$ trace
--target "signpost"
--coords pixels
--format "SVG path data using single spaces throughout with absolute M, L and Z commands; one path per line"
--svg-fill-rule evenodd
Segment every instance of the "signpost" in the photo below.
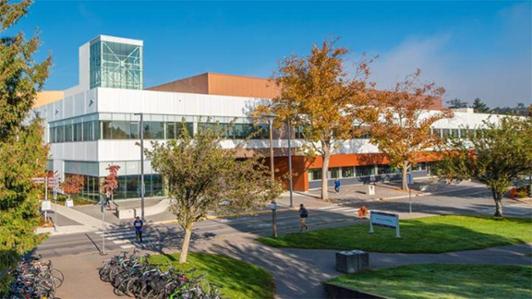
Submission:
M 397 214 L 388 213 L 376 211 L 371 211 L 370 214 L 370 224 L 369 233 L 373 233 L 374 231 L 373 225 L 380 226 L 391 228 L 395 228 L 396 232 L 396 238 L 400 238 L 400 234 L 399 217 Z

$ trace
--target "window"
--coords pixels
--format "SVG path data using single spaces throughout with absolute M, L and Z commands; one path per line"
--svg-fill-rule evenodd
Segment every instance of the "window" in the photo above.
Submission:
M 52 143 L 56 142 L 55 139 L 55 128 L 49 128 L 49 143 Z
M 82 141 L 82 123 L 78 123 L 74 124 L 74 130 L 73 134 L 74 136 L 73 141 Z
M 340 176 L 340 168 L 331 168 L 330 171 L 330 178 L 339 178 Z
M 164 122 L 144 122 L 144 130 L 143 134 L 145 139 L 164 139 Z
M 59 126 L 57 127 L 56 128 L 56 142 L 64 142 L 64 126 Z
M 183 130 L 186 130 L 189 136 L 193 136 L 193 124 L 189 122 L 188 123 L 176 122 L 169 122 L 167 123 L 166 124 L 166 139 L 177 139 L 181 137 L 184 133 L 185 131 Z
M 469 137 L 468 132 L 468 130 L 466 129 L 462 129 L 458 130 L 460 131 L 460 138 L 464 139 Z
M 377 174 L 388 174 L 393 172 L 392 169 L 389 165 L 378 165 L 377 168 Z
M 66 142 L 70 142 L 73 141 L 73 132 L 72 125 L 70 124 L 66 125 L 65 126 L 65 137 L 64 141 Z
M 449 137 L 451 133 L 450 134 L 450 129 L 442 129 L 442 138 L 444 138 L 444 139 Z
M 440 129 L 433 128 L 432 131 L 434 135 L 441 138 L 442 136 L 442 130 Z
M 309 175 L 309 179 L 310 181 L 317 180 L 321 180 L 322 178 L 322 174 L 321 169 L 312 169 L 308 171 Z
M 139 130 L 139 123 L 137 122 L 131 122 L 129 123 L 130 131 L 130 139 L 140 139 Z
M 83 125 L 83 141 L 90 141 L 94 140 L 93 135 L 93 122 L 84 122 Z
M 352 167 L 342 167 L 342 176 L 343 178 L 354 177 L 354 168 Z
M 359 176 L 365 176 L 374 175 L 375 173 L 375 167 L 371 165 L 372 166 L 359 166 L 355 167 L 356 174 L 357 178 Z
M 295 138 L 298 139 L 304 139 L 304 127 L 300 126 L 295 129 Z

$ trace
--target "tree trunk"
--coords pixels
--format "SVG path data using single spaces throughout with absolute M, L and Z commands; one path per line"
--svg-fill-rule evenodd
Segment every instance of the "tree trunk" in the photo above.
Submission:
M 182 264 L 186 263 L 187 259 L 190 242 L 192 231 L 192 224 L 190 224 L 185 227 L 185 233 L 183 241 L 181 250 L 180 255 L 179 263 Z
M 324 153 L 322 156 L 323 163 L 322 164 L 322 179 L 321 198 L 323 200 L 328 200 L 328 173 L 330 157 L 330 153 L 328 151 L 324 151 Z
M 408 169 L 409 167 L 408 162 L 404 161 L 401 167 L 402 169 L 402 190 L 408 191 L 409 190 L 408 181 Z
M 502 201 L 503 193 L 497 192 L 496 190 L 492 189 L 492 193 L 495 203 L 495 211 L 494 216 L 497 217 L 503 217 L 503 208 Z

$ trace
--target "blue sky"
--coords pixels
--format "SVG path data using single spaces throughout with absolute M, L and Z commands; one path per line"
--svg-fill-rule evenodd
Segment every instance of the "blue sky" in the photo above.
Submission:
M 49 53 L 53 56 L 54 65 L 45 89 L 63 89 L 77 84 L 77 47 L 99 34 L 114 35 L 144 40 L 145 87 L 207 71 L 269 77 L 277 67 L 279 60 L 291 54 L 306 55 L 312 44 L 328 39 L 340 38 L 338 45 L 351 49 L 349 61 L 357 61 L 362 53 L 380 56 L 373 65 L 372 78 L 380 88 L 388 88 L 397 80 L 421 67 L 424 79 L 434 81 L 447 89 L 446 99 L 457 97 L 470 101 L 479 96 L 491 105 L 512 105 L 518 102 L 532 103 L 532 2 L 492 1 L 477 1 L 353 2 L 173 2 L 105 1 L 73 2 L 37 1 L 13 30 L 23 30 L 29 35 L 39 30 L 42 42 L 39 58 Z

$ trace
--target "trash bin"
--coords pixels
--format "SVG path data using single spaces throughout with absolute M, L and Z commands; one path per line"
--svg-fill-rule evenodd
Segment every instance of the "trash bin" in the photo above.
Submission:
M 369 255 L 367 252 L 360 250 L 354 250 L 350 251 L 342 251 L 336 252 L 336 270 L 343 273 L 349 273 L 347 274 L 359 272 L 365 270 L 369 268 Z

